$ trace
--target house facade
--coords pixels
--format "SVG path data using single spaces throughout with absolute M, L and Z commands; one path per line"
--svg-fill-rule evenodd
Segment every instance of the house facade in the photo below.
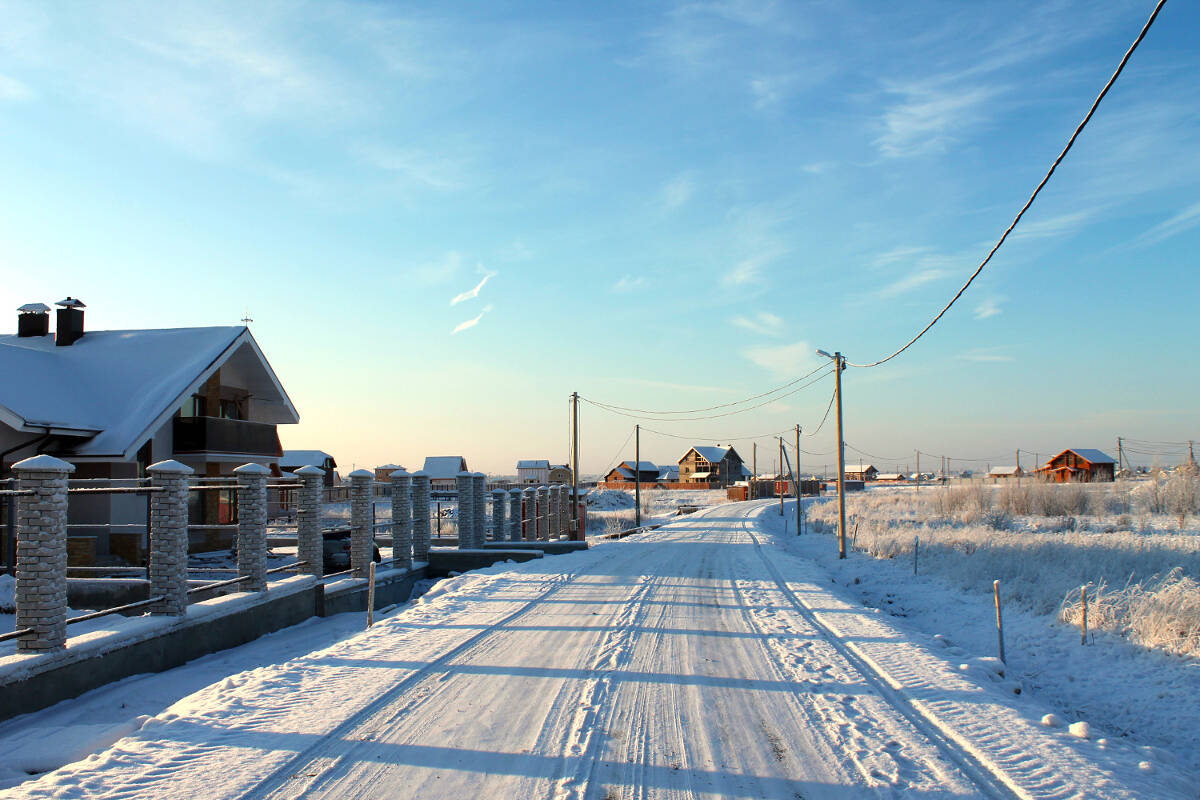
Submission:
M 1115 477 L 1115 461 L 1101 450 L 1086 448 L 1073 448 L 1062 451 L 1036 470 L 1037 475 L 1049 481 L 1058 483 L 1073 482 L 1112 482 Z
M 337 484 L 337 465 L 334 457 L 325 451 L 317 450 L 284 450 L 283 455 L 279 462 L 280 471 L 291 472 L 305 466 L 316 466 L 325 472 L 322 485 L 329 489 Z
M 551 465 L 547 459 L 526 459 L 517 461 L 517 482 L 521 485 L 541 486 L 551 484 L 550 475 Z
M 988 473 L 988 477 L 996 481 L 1022 478 L 1026 475 L 1025 471 L 1019 466 L 999 466 L 991 468 Z
M 572 469 L 567 465 L 551 465 L 549 469 L 549 484 L 572 484 Z
M 637 462 L 636 470 L 632 461 L 623 461 L 607 473 L 602 484 L 611 487 L 621 487 L 625 484 L 640 482 L 644 485 L 648 486 L 656 483 L 660 472 L 659 468 L 652 462 L 646 461 Z
M 692 446 L 678 462 L 680 483 L 706 483 L 712 488 L 726 488 L 744 478 L 744 462 L 732 447 L 708 446 Z
M 430 490 L 432 494 L 444 497 L 457 497 L 457 474 L 468 470 L 467 462 L 463 456 L 437 456 L 435 457 L 426 457 L 422 469 L 430 476 Z
M 878 471 L 873 465 L 861 465 L 855 466 L 847 465 L 845 471 L 845 480 L 873 481 L 877 479 Z
M 246 463 L 261 463 L 278 476 L 282 450 L 276 426 L 297 423 L 300 417 L 247 327 L 225 327 L 87 331 L 83 325 L 83 304 L 69 297 L 59 303 L 56 332 L 50 333 L 48 308 L 39 304 L 23 305 L 16 335 L 0 335 L 0 371 L 13 378 L 0 382 L 0 472 L 7 473 L 13 463 L 43 452 L 75 464 L 73 479 L 131 479 L 144 477 L 147 465 L 172 458 L 192 468 L 198 478 L 230 477 L 234 468 Z M 117 543 L 133 536 L 145 540 L 146 498 L 135 494 L 72 495 L 68 516 L 72 537 L 89 538 L 97 556 L 107 556 Z M 227 547 L 233 531 L 217 527 L 235 522 L 236 489 L 190 493 L 189 523 L 197 527 L 190 536 L 193 549 Z

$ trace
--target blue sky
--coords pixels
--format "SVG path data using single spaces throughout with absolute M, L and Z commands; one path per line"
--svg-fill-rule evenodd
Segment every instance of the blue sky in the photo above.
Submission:
M 566 459 L 568 393 L 648 410 L 707 407 L 759 393 L 819 366 L 813 348 L 838 349 L 859 363 L 887 355 L 930 319 L 974 268 L 1032 190 L 1149 14 L 1152 3 L 585 3 L 420 5 L 364 3 L 0 4 L 0 261 L 9 305 L 83 297 L 91 328 L 236 324 L 248 307 L 253 330 L 303 416 L 284 446 L 326 448 L 344 465 L 418 464 L 425 454 L 464 453 L 475 468 L 508 472 L 517 458 Z M 1073 445 L 1114 449 L 1116 436 L 1173 441 L 1198 436 L 1195 255 L 1200 239 L 1200 61 L 1195 5 L 1171 2 L 1059 172 L 991 266 L 927 338 L 887 366 L 846 373 L 846 441 L 872 454 L 905 458 L 914 450 L 1011 462 L 1015 447 L 1043 453 Z M 759 409 L 718 419 L 646 426 L 716 441 L 819 423 L 833 387 L 830 379 Z M 581 455 L 586 472 L 608 467 L 634 422 L 584 405 Z M 687 441 L 646 434 L 642 457 L 665 462 L 679 458 Z M 802 447 L 826 454 L 835 442 L 830 423 Z

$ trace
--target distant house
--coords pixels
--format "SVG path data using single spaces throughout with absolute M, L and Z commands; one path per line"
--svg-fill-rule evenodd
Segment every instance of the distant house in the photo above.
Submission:
M 1026 475 L 1025 471 L 1019 466 L 997 466 L 989 470 L 988 477 L 997 480 L 1004 480 L 1020 478 Z
M 572 484 L 572 469 L 567 465 L 551 465 L 549 469 L 549 482 L 552 484 Z
M 705 483 L 714 488 L 726 488 L 744 478 L 744 462 L 732 447 L 708 446 L 692 446 L 678 462 L 680 483 Z
M 324 470 L 323 485 L 328 488 L 336 485 L 337 479 L 336 471 L 337 465 L 333 456 L 321 450 L 285 450 L 279 462 L 279 468 L 286 472 L 292 472 L 304 466 L 315 466 Z
M 634 462 L 628 461 L 623 461 L 607 473 L 604 479 L 604 484 L 609 486 L 640 482 L 647 485 L 656 483 L 661 470 L 651 461 L 639 461 L 635 472 Z
M 845 479 L 850 480 L 873 481 L 877 479 L 879 472 L 873 465 L 863 465 L 853 466 L 847 465 L 845 472 Z
M 658 483 L 678 483 L 680 472 L 678 465 L 662 465 L 660 469 L 659 475 L 657 479 Z
M 49 308 L 41 304 L 26 304 L 19 314 L 16 334 L 0 337 L 0 455 L 4 467 L 38 453 L 47 453 L 75 464 L 74 479 L 123 479 L 143 477 L 148 465 L 171 458 L 192 467 L 197 477 L 230 477 L 235 467 L 252 462 L 267 466 L 277 475 L 282 452 L 277 425 L 298 423 L 298 413 L 247 327 L 214 327 L 85 331 L 83 304 L 70 297 L 58 304 L 56 331 L 51 334 Z M 68 512 L 71 538 L 87 537 L 100 557 L 140 551 L 147 514 L 145 499 L 129 494 L 73 495 Z M 236 521 L 236 489 L 191 493 L 189 515 L 191 524 L 215 526 L 206 533 L 196 528 L 192 545 L 197 548 L 215 549 L 227 546 L 233 532 L 215 527 Z
M 398 471 L 405 472 L 405 468 L 401 465 L 390 463 L 384 465 L 378 466 L 374 469 L 376 482 L 383 483 L 390 483 L 392 473 Z
M 550 462 L 545 459 L 527 459 L 517 461 L 517 483 L 523 485 L 541 486 L 550 484 Z
M 1115 461 L 1109 456 L 1098 449 L 1080 448 L 1073 448 L 1062 451 L 1036 470 L 1037 475 L 1051 481 L 1060 483 L 1071 482 L 1112 482 L 1115 476 Z
M 900 482 L 908 480 L 907 476 L 902 473 L 880 473 L 876 476 L 876 480 L 882 482 Z
M 457 496 L 457 486 L 456 477 L 458 473 L 468 470 L 467 463 L 463 456 L 439 456 L 425 458 L 423 469 L 430 476 L 430 493 L 444 496 Z

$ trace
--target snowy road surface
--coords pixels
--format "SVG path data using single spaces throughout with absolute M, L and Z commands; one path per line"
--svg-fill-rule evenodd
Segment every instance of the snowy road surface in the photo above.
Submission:
M 745 798 L 976 797 L 1194 797 L 1171 773 L 1152 769 L 1119 747 L 1103 748 L 1036 725 L 1041 709 L 987 669 L 963 670 L 877 615 L 835 595 L 820 569 L 784 553 L 754 522 L 770 502 L 719 506 L 659 530 L 577 554 L 488 569 L 445 582 L 413 606 L 362 634 L 306 656 L 232 676 L 178 702 L 103 752 L 10 790 L 11 797 L 492 798 L 740 797 Z

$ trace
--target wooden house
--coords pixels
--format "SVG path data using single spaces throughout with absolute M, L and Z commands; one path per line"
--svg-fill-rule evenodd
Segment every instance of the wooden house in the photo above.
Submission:
M 849 480 L 872 481 L 876 480 L 879 474 L 877 469 L 872 465 L 860 465 L 857 466 L 847 465 L 845 471 L 845 479 Z
M 1072 448 L 1062 451 L 1036 470 L 1038 476 L 1050 481 L 1059 483 L 1072 482 L 1112 482 L 1115 476 L 1115 460 L 1098 449 L 1080 448 Z
M 732 447 L 708 446 L 692 446 L 679 461 L 679 484 L 696 483 L 708 484 L 712 488 L 726 488 L 743 479 L 745 470 L 743 461 Z
M 998 466 L 990 469 L 987 476 L 995 481 L 1014 479 L 1025 477 L 1026 473 L 1020 466 Z
M 634 466 L 634 462 L 628 461 L 623 461 L 606 474 L 603 482 L 607 487 L 624 488 L 628 484 L 639 482 L 644 486 L 650 486 L 656 483 L 660 474 L 660 470 L 653 462 L 645 461 L 638 462 L 636 472 Z

